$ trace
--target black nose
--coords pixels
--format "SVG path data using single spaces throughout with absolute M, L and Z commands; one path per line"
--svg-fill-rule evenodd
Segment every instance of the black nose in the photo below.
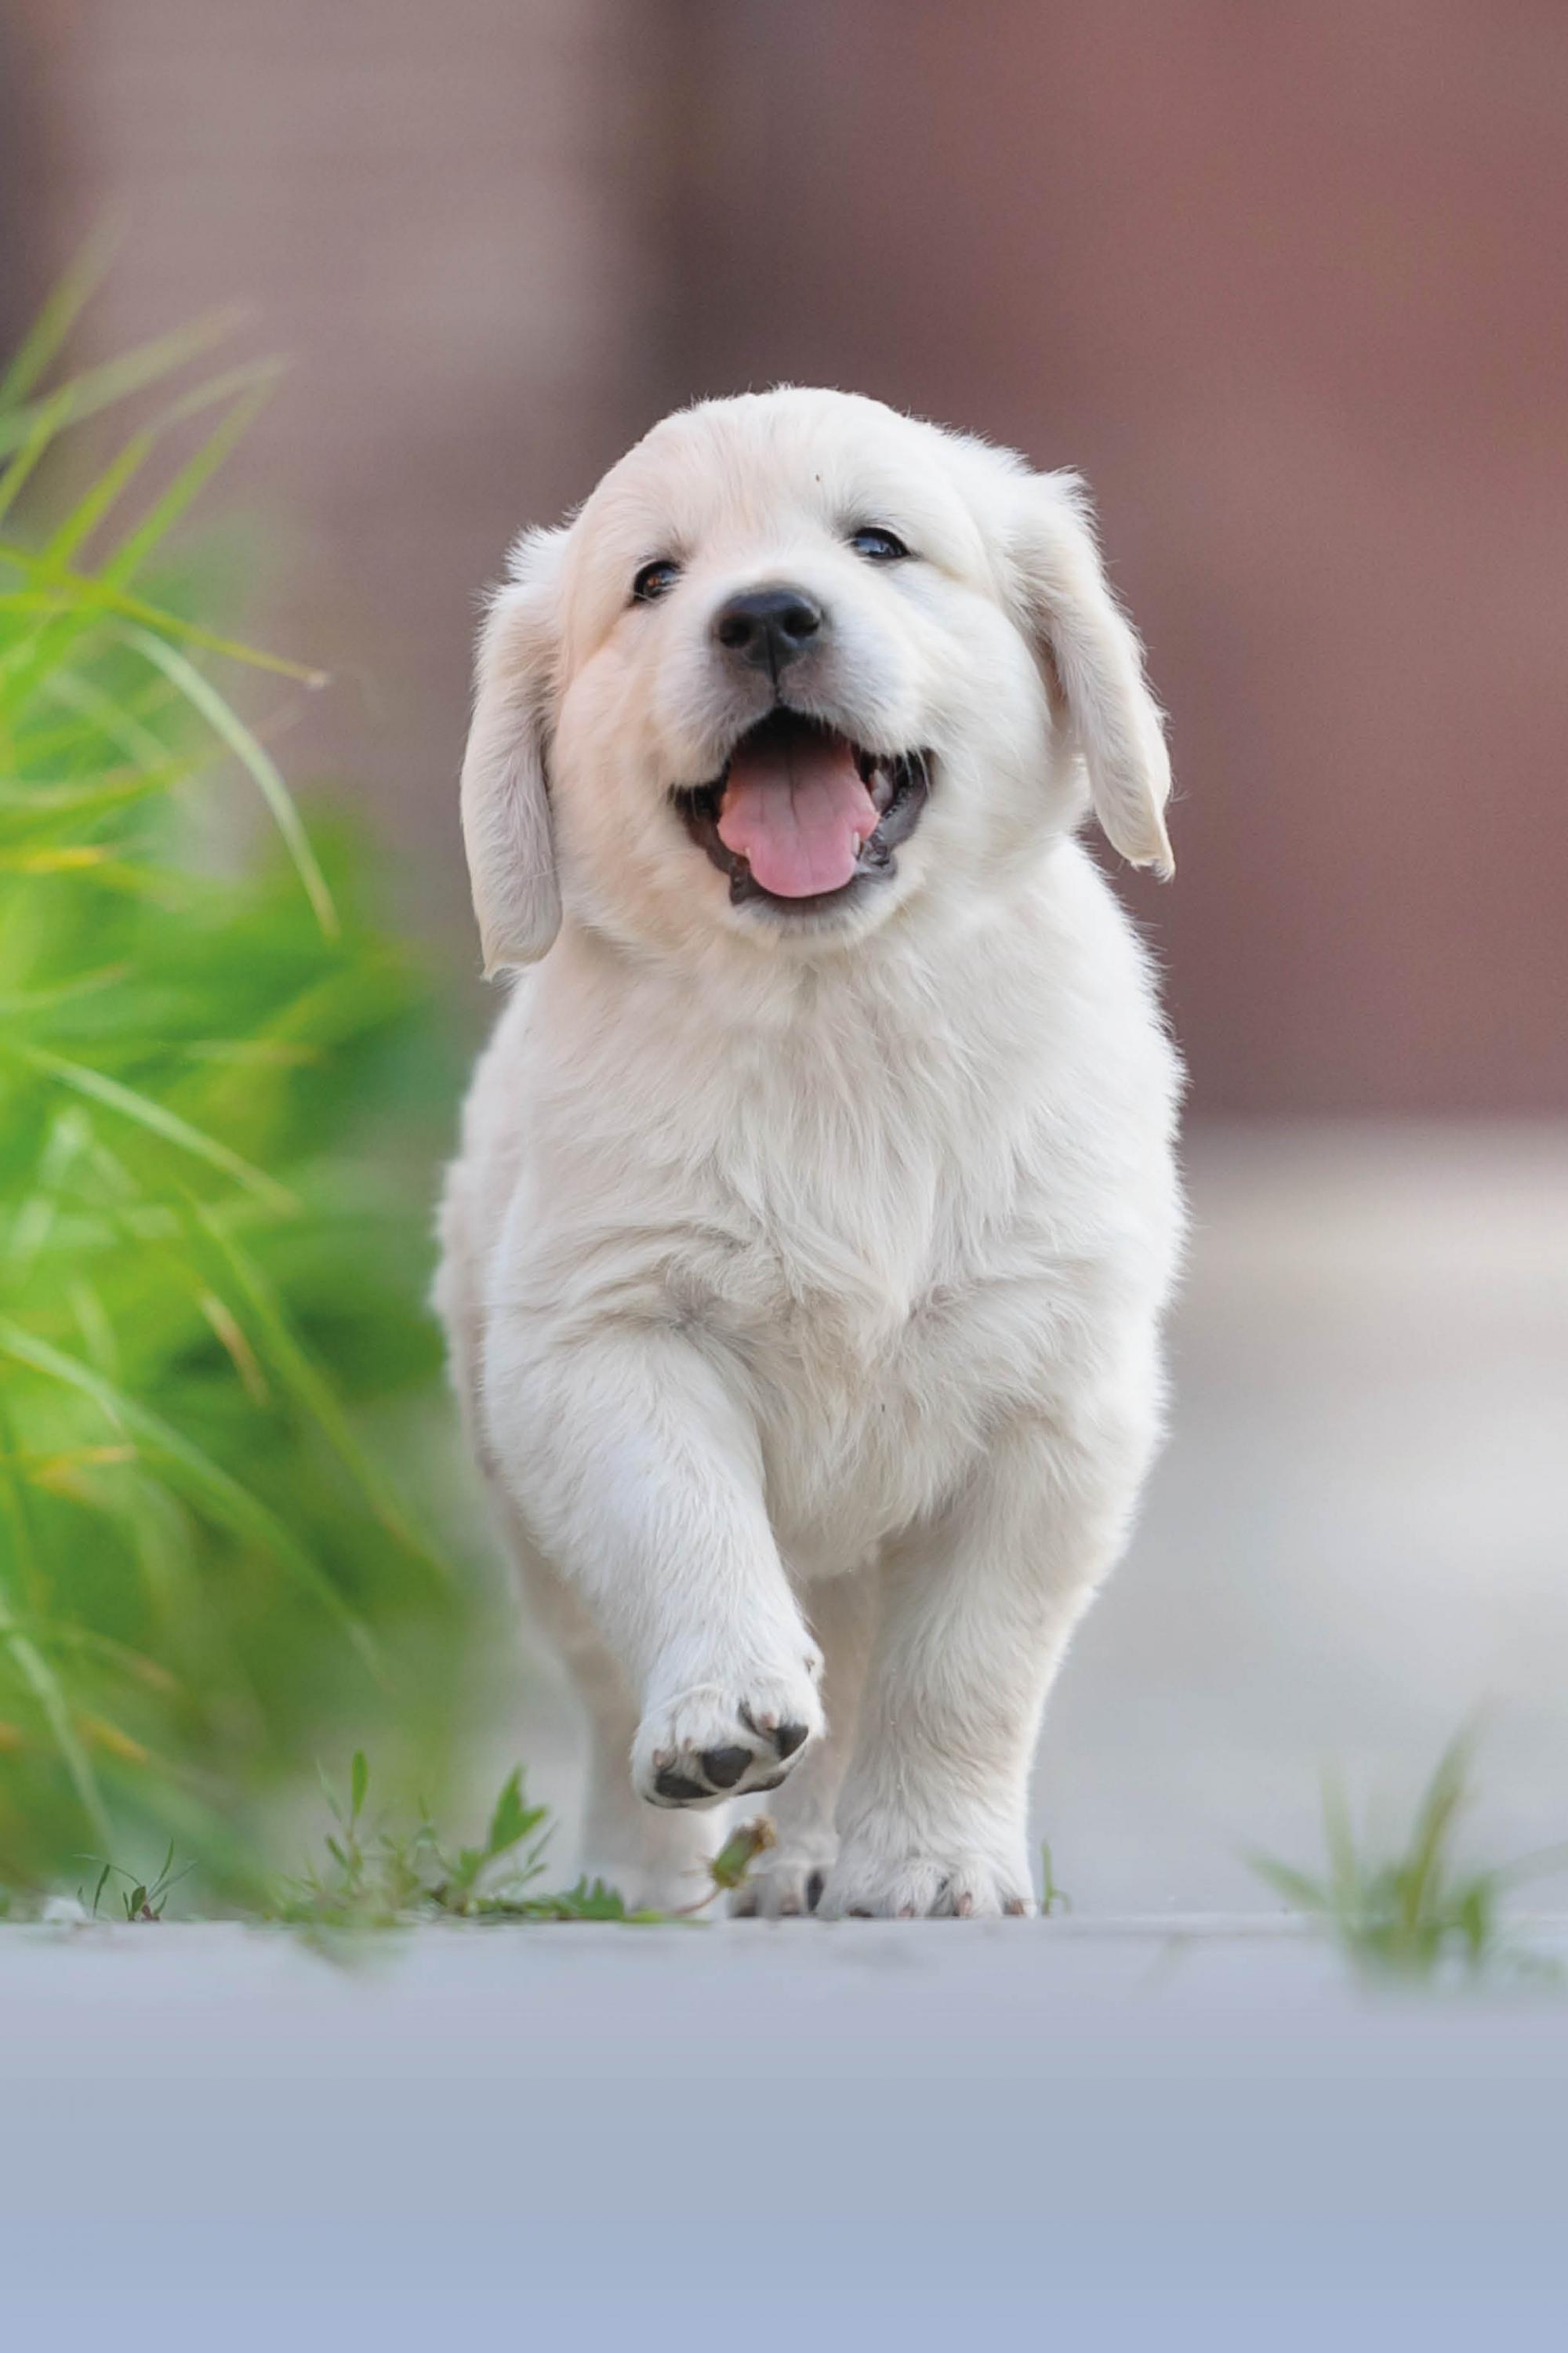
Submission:
M 733 596 L 720 608 L 713 620 L 713 633 L 719 644 L 738 659 L 777 679 L 783 670 L 807 650 L 824 626 L 824 610 L 805 593 L 787 584 L 765 586 Z

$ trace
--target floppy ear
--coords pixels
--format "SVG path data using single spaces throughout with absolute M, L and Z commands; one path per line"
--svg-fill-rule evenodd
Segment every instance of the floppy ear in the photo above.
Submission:
M 568 533 L 561 529 L 526 533 L 512 553 L 508 584 L 496 595 L 481 631 L 477 656 L 474 710 L 461 776 L 461 819 L 474 907 L 479 928 L 485 974 L 538 961 L 554 942 L 561 918 L 546 768 L 551 712 L 557 690 L 560 656 L 560 578 Z
M 1030 476 L 1019 488 L 1012 549 L 1028 622 L 1048 667 L 1054 668 L 1087 772 L 1094 814 L 1111 845 L 1134 865 L 1152 867 L 1165 880 L 1173 872 L 1173 860 L 1163 816 L 1172 784 L 1162 717 L 1145 680 L 1141 644 L 1108 586 L 1097 543 L 1090 503 L 1079 478 L 1068 472 Z

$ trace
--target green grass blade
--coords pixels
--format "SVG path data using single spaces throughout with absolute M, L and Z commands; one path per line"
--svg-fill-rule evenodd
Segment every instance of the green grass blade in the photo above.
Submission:
M 80 496 L 70 512 L 56 528 L 39 551 L 39 562 L 47 573 L 65 568 L 114 504 L 153 451 L 156 437 L 151 430 L 134 436 Z
M 40 617 L 70 617 L 81 624 L 98 619 L 128 623 L 168 644 L 183 644 L 316 689 L 327 681 L 323 672 L 206 628 L 118 589 L 97 576 L 74 571 L 50 571 L 35 553 L 15 541 L 0 542 L 0 560 L 33 584 L 28 588 L 0 592 L 0 611 Z
M 172 373 L 234 332 L 247 314 L 237 305 L 148 341 L 117 358 L 80 372 L 70 384 L 67 421 L 75 424 L 100 412 Z M 14 388 L 0 403 L 0 455 L 22 444 L 31 433 L 41 401 L 16 403 Z M 14 361 L 10 374 L 15 378 L 17 367 Z
M 32 430 L 0 477 L 0 520 L 8 512 L 64 422 L 69 396 L 62 392 L 38 409 Z
M 0 828 L 26 836 L 65 826 L 77 833 L 99 818 L 132 807 L 141 801 L 162 797 L 195 774 L 195 763 L 170 760 L 132 776 L 110 772 L 64 784 L 32 783 L 26 780 L 0 784 Z
M 110 697 L 94 680 L 67 666 L 57 669 L 43 681 L 43 690 L 56 703 L 80 715 L 117 747 L 132 764 L 154 768 L 168 757 L 168 746 L 143 724 L 137 710 Z
M 121 543 L 100 575 L 109 584 L 122 588 L 146 561 L 242 438 L 269 396 L 277 368 L 268 368 L 262 381 L 235 400 L 219 424 L 193 455 L 133 532 Z
M 0 1601 L 0 1640 L 6 1643 L 26 1684 L 32 1692 L 65 1765 L 79 1800 L 96 1833 L 106 1841 L 110 1835 L 108 1815 L 88 1755 L 70 1721 L 68 1704 L 59 1681 L 30 1639 L 8 1627 L 5 1605 Z
M 119 240 L 115 231 L 101 227 L 89 236 L 45 302 L 0 378 L 0 414 L 13 409 L 25 399 L 62 351 L 81 313 L 101 282 Z
M 231 371 L 173 402 L 128 441 L 40 549 L 40 563 L 51 573 L 68 565 L 169 431 L 219 403 L 229 402 L 227 412 L 96 577 L 110 586 L 122 587 L 179 518 L 235 446 L 265 403 L 281 369 L 279 363 L 257 363 Z M 0 483 L 0 514 L 9 501 Z
M 26 1046 L 15 1050 L 27 1061 L 89 1100 L 94 1101 L 220 1171 L 272 1208 L 289 1214 L 299 1204 L 288 1190 L 219 1141 L 205 1134 L 155 1099 L 126 1086 L 100 1071 L 60 1057 L 45 1049 Z
M 1400 1903 L 1405 1927 L 1412 1932 L 1431 1909 L 1440 1902 L 1443 1860 L 1458 1810 L 1463 1803 L 1468 1770 L 1470 1745 L 1468 1735 L 1459 1734 L 1440 1757 L 1419 1807 L 1409 1850 L 1400 1867 Z
M 65 1692 L 50 1662 L 22 1627 L 13 1596 L 0 1583 L 0 1640 L 9 1651 L 24 1683 L 32 1694 L 65 1767 L 79 1800 L 96 1834 L 107 1843 L 110 1836 L 108 1815 L 88 1754 L 75 1729 Z M 43 1583 L 33 1535 L 26 1496 L 17 1474 L 16 1448 L 9 1417 L 0 1403 L 0 1482 L 14 1535 L 16 1556 L 32 1582 Z
M 240 1540 L 252 1544 L 282 1568 L 335 1619 L 379 1681 L 383 1674 L 378 1648 L 363 1620 L 268 1507 L 161 1416 L 78 1358 L 69 1356 L 6 1318 L 0 1318 L 0 1352 L 92 1400 L 114 1428 L 124 1430 L 184 1483 L 197 1504 Z
M 208 680 L 172 646 L 148 632 L 135 631 L 132 638 L 144 656 L 168 677 L 217 735 L 238 757 L 265 799 L 291 857 L 324 934 L 335 938 L 340 929 L 335 906 L 296 807 L 275 761 Z
M 256 1323 L 268 1366 L 332 1449 L 363 1494 L 383 1526 L 407 1552 L 446 1582 L 450 1576 L 445 1562 L 409 1525 L 398 1498 L 355 1439 L 333 1390 L 290 1330 L 279 1303 L 253 1258 L 237 1242 L 210 1208 L 200 1202 L 192 1204 L 196 1218 L 223 1259 Z

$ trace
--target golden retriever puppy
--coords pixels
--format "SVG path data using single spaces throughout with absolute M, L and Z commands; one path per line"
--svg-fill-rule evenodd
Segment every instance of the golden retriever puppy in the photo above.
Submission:
M 740 1902 L 765 1915 L 985 1915 L 1032 1908 L 1027 1783 L 1045 1695 L 1077 1622 L 1121 1549 L 1162 1421 L 1159 1326 L 1180 1245 L 1182 1210 L 1173 1144 L 1179 1075 L 1141 944 L 1074 832 L 1089 812 L 1124 858 L 1168 871 L 1166 748 L 1133 634 L 1107 588 L 1080 484 L 854 396 L 793 388 L 700 405 L 665 419 L 606 475 L 569 526 L 524 535 L 483 630 L 461 811 L 486 970 L 516 976 L 475 1080 L 444 1205 L 438 1296 L 473 1441 L 509 1545 L 585 1697 L 594 1736 L 584 1862 L 644 1902 L 689 1899 L 725 1804 L 771 1791 L 778 1842 Z

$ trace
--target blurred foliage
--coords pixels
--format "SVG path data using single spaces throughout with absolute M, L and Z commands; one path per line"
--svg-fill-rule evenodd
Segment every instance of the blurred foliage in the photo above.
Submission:
M 366 1434 L 430 1388 L 439 1344 L 426 1307 L 430 1156 L 447 1104 L 423 976 L 366 910 L 363 850 L 342 831 L 308 835 L 265 739 L 229 699 L 239 681 L 298 699 L 310 673 L 233 643 L 205 609 L 200 575 L 169 568 L 163 543 L 250 419 L 268 372 L 254 367 L 173 391 L 216 332 L 210 322 L 46 390 L 89 284 L 87 268 L 65 286 L 0 381 L 0 1882 L 25 1888 L 79 1880 L 81 1852 L 174 1841 L 211 1895 L 257 1887 L 268 1808 L 320 1754 L 342 1756 L 367 1729 L 426 1787 L 438 1783 L 473 1629 L 473 1603 L 411 1519 Z M 258 855 L 236 854 L 249 791 L 269 812 Z M 162 408 L 106 446 L 104 427 L 157 386 Z
M 1324 1784 L 1323 1818 L 1327 1868 L 1320 1876 L 1263 1855 L 1253 1858 L 1253 1868 L 1288 1904 L 1331 1934 L 1356 1969 L 1371 1978 L 1436 1983 L 1459 1974 L 1472 1979 L 1507 1975 L 1542 1979 L 1555 1975 L 1552 1962 L 1521 1944 L 1503 1908 L 1509 1891 L 1521 1882 L 1563 1867 L 1568 1850 L 1552 1850 L 1507 1864 L 1467 1865 L 1458 1856 L 1458 1826 L 1470 1795 L 1472 1737 L 1461 1733 L 1443 1752 L 1417 1804 L 1406 1836 L 1389 1852 L 1375 1854 L 1356 1834 L 1343 1791 L 1331 1778 Z

